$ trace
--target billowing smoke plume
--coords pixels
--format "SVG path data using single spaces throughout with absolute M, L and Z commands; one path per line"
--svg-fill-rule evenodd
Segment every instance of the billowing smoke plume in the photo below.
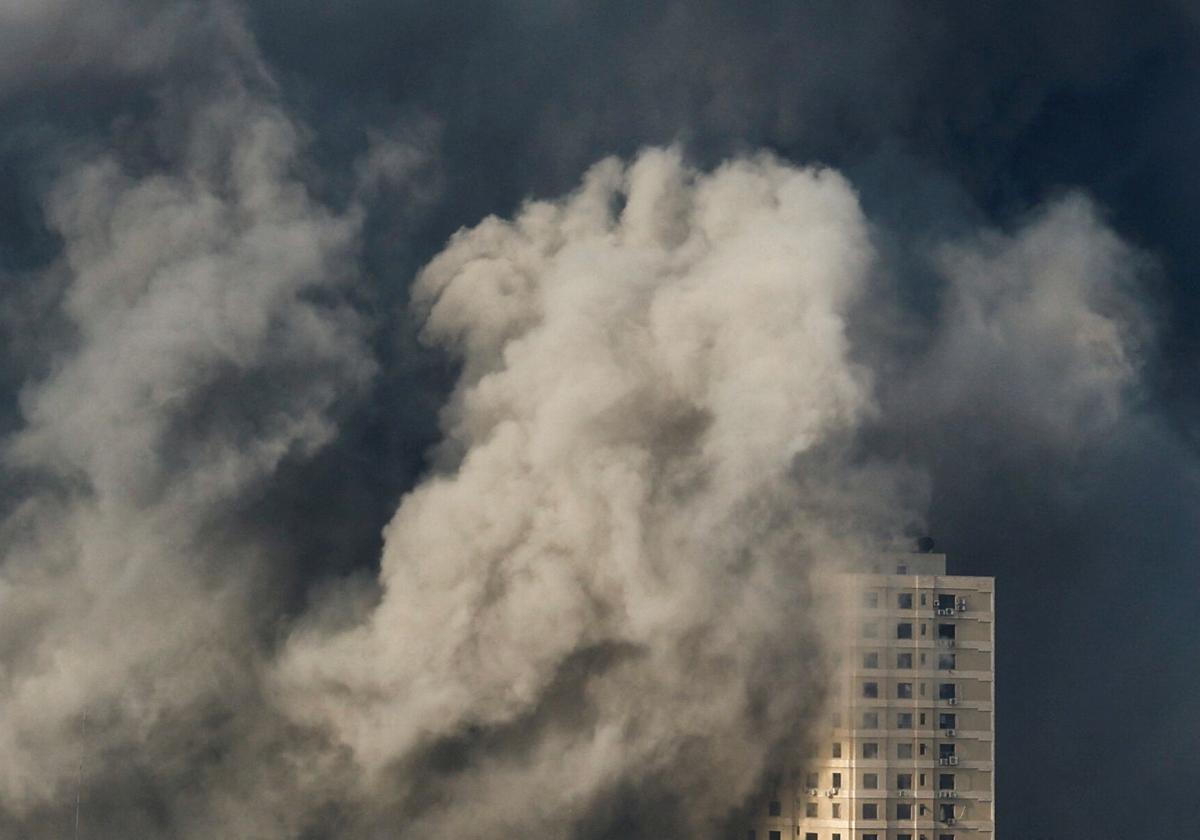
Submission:
M 863 294 L 872 251 L 854 193 L 836 172 L 790 168 L 768 158 L 732 163 L 707 176 L 688 171 L 674 152 L 651 151 L 626 168 L 613 160 L 596 165 L 568 200 L 531 203 L 511 223 L 493 219 L 458 235 L 419 277 L 415 298 L 427 314 L 426 336 L 459 356 L 463 371 L 444 417 L 446 466 L 407 496 L 387 530 L 382 566 L 383 599 L 363 625 L 328 638 L 302 631 L 282 667 L 289 703 L 308 722 L 328 725 L 370 772 L 395 762 L 421 781 L 428 753 L 453 738 L 472 765 L 447 782 L 450 793 L 432 804 L 425 834 L 473 836 L 533 830 L 560 835 L 606 791 L 628 784 L 675 795 L 689 833 L 703 835 L 754 789 L 774 744 L 793 735 L 821 699 L 825 666 L 812 576 L 818 569 L 848 564 L 903 523 L 894 480 L 846 459 L 855 430 L 873 409 L 870 372 L 851 361 L 845 319 Z
M 923 532 L 930 506 L 962 510 L 948 531 L 988 506 L 945 502 L 1000 483 L 1093 524 L 1129 507 L 1111 487 L 1103 505 L 1080 491 L 1081 481 L 1146 447 L 1178 454 L 1172 486 L 1195 460 L 1176 434 L 1143 406 L 1157 338 L 1145 282 L 1156 266 L 1118 235 L 1087 196 L 1067 193 L 1001 230 L 968 203 L 892 195 L 867 201 L 854 175 L 757 151 L 711 156 L 743 142 L 656 145 L 632 130 L 618 145 L 641 150 L 573 170 L 591 113 L 538 121 L 537 138 L 492 173 L 522 195 L 555 190 L 477 221 L 477 154 L 504 158 L 505 146 L 479 150 L 439 123 L 484 106 L 466 93 L 445 108 L 385 109 L 368 100 L 322 111 L 302 82 L 267 65 L 251 29 L 266 12 L 221 2 L 57 2 L 0 9 L 0 96 L 30 123 L 0 149 L 38 164 L 14 179 L 38 199 L 17 258 L 0 247 L 4 461 L 0 531 L 0 837 L 66 837 L 79 810 L 84 838 L 724 837 L 768 781 L 802 754 L 826 698 L 833 623 L 824 584 L 885 545 Z M 697 123 L 757 132 L 738 77 Z M 77 101 L 69 117 L 41 122 L 24 109 L 26 96 Z M 567 149 L 520 183 L 555 124 Z M 837 135 L 835 118 L 801 130 L 799 116 L 779 113 L 790 137 Z M 808 75 L 802 111 L 834 114 L 821 82 Z M 719 59 L 698 76 L 715 85 L 739 62 Z M 914 236 L 904 201 L 937 218 Z M 682 136 L 687 121 L 655 109 Z M 441 403 L 435 430 L 420 412 Z M 675 21 L 688 32 L 709 17 Z
M 222 7 L 180 4 L 174 14 L 138 30 L 132 40 L 182 38 L 185 27 L 201 27 L 192 37 L 215 49 L 216 64 L 190 85 L 169 86 L 157 96 L 155 120 L 108 151 L 84 147 L 65 151 L 59 173 L 43 200 L 46 223 L 61 242 L 60 255 L 39 275 L 18 280 L 35 287 L 6 324 L 14 347 L 29 341 L 30 321 L 45 332 L 20 397 L 21 426 L 4 446 L 10 502 L 2 527 L 3 577 L 0 581 L 1 704 L 0 835 L 62 836 L 70 820 L 65 806 L 82 790 L 92 836 L 290 835 L 270 805 L 277 782 L 242 775 L 271 773 L 270 760 L 236 755 L 273 738 L 255 691 L 260 657 L 282 607 L 270 547 L 237 528 L 238 516 L 285 462 L 307 459 L 335 436 L 337 407 L 360 394 L 375 370 L 361 317 L 346 301 L 345 289 L 357 279 L 358 207 L 335 211 L 314 200 L 298 177 L 303 130 L 287 115 L 239 20 Z M 38 16 L 71 19 L 71 9 L 48 7 L 17 21 L 35 28 Z M 197 58 L 168 51 L 176 62 Z

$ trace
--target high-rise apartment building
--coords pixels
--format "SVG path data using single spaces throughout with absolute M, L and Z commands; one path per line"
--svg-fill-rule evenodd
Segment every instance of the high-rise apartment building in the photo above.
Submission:
M 880 560 L 873 573 L 847 576 L 843 665 L 827 728 L 813 751 L 771 795 L 747 840 L 994 840 L 994 578 L 947 575 L 945 554 L 891 554 Z

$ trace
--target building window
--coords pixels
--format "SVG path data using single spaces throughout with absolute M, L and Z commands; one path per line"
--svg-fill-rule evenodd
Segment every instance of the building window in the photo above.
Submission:
M 832 742 L 831 757 L 834 758 L 842 758 L 842 746 L 841 742 Z
M 805 787 L 811 789 L 819 788 L 819 772 L 806 772 L 805 781 Z
M 900 682 L 896 684 L 897 694 L 897 698 L 902 699 L 911 699 L 913 695 L 912 690 L 912 683 L 904 682 Z
M 833 833 L 832 836 L 831 840 L 842 840 L 841 835 L 840 833 Z
M 923 652 L 919 656 L 919 664 L 923 667 L 926 663 L 926 656 Z M 921 634 L 924 635 L 924 633 Z
M 939 774 L 938 781 L 938 786 L 939 790 L 955 790 L 955 774 Z
M 919 784 L 921 788 L 925 787 L 926 783 L 926 773 L 919 773 Z
M 926 724 L 926 713 L 922 712 L 918 714 L 920 719 L 919 722 L 923 728 Z
M 840 803 L 833 803 L 832 808 L 832 819 L 841 819 L 841 807 Z M 833 835 L 836 837 L 838 835 Z
M 863 603 L 865 608 L 872 609 L 878 608 L 879 597 L 878 592 L 868 591 L 863 594 Z
M 938 729 L 956 729 L 956 715 L 953 713 L 939 713 L 938 718 Z
M 818 840 L 818 835 L 814 832 L 809 832 L 805 834 L 805 840 Z
M 956 699 L 956 687 L 954 683 L 943 683 L 939 685 L 939 699 L 943 700 Z
M 954 640 L 956 637 L 956 624 L 938 624 L 938 638 L 941 640 Z
M 938 668 L 941 670 L 954 670 L 956 667 L 956 655 L 952 653 L 940 653 L 938 656 Z
M 936 607 L 939 609 L 953 609 L 955 606 L 955 595 L 951 593 L 939 593 L 936 597 Z
M 863 683 L 863 697 L 873 699 L 879 697 L 878 683 L 871 681 Z
M 897 746 L 897 757 L 900 759 L 909 759 L 913 758 L 912 743 L 899 743 Z
M 878 805 L 875 803 L 864 803 L 862 807 L 862 818 L 865 820 L 873 820 L 878 819 Z
M 913 729 L 913 717 L 911 713 L 897 713 L 897 729 Z
M 920 635 L 924 638 L 927 634 L 927 625 L 924 623 L 920 623 Z
M 912 840 L 912 834 L 897 834 L 896 840 Z
M 920 602 L 921 606 L 927 606 L 927 597 L 926 593 L 920 593 Z
M 769 801 L 769 816 L 777 817 L 781 815 L 781 801 Z
M 940 818 L 943 821 L 953 820 L 955 816 L 953 804 L 943 804 L 939 806 Z
M 863 840 L 877 840 L 878 836 L 879 835 L 871 833 L 873 834 L 863 834 Z
M 922 742 L 919 746 L 919 755 L 922 756 L 926 755 L 926 744 Z
M 878 652 L 865 652 L 863 655 L 863 663 L 862 667 L 865 669 L 873 669 L 878 668 L 879 658 Z
M 865 622 L 862 626 L 862 636 L 865 638 L 878 638 L 878 626 L 876 622 Z
M 898 803 L 896 807 L 896 818 L 899 820 L 912 820 L 912 803 Z
M 950 758 L 956 756 L 956 745 L 952 743 L 949 744 L 943 743 L 939 745 L 939 758 Z
M 955 840 L 954 835 L 952 834 L 939 834 L 938 836 L 939 840 Z
M 818 804 L 815 802 L 808 802 L 805 806 L 805 816 L 808 818 L 818 818 Z
M 919 688 L 920 696 L 926 696 L 927 690 L 927 684 L 921 681 Z M 924 665 L 924 657 L 922 654 L 922 665 Z
M 902 773 L 896 775 L 896 785 L 898 789 L 905 790 L 911 790 L 913 777 L 911 773 Z
M 863 788 L 870 790 L 878 790 L 878 774 L 874 773 L 864 773 L 863 778 Z
M 912 593 L 904 592 L 897 595 L 897 604 L 899 609 L 906 610 L 912 609 L 913 605 L 913 597 Z
M 879 714 L 876 712 L 864 712 L 862 719 L 862 727 L 865 729 L 879 729 Z
M 781 831 L 775 830 L 770 830 L 769 833 L 769 840 L 781 840 Z
M 832 787 L 835 789 L 840 789 L 842 785 L 842 774 L 839 772 L 834 772 L 832 775 Z
M 896 661 L 896 667 L 899 669 L 913 669 L 913 658 L 912 653 L 898 653 Z
M 912 623 L 899 623 L 897 626 L 896 639 L 913 639 L 913 627 Z
M 867 759 L 874 759 L 878 757 L 878 743 L 874 742 L 863 742 L 862 758 Z

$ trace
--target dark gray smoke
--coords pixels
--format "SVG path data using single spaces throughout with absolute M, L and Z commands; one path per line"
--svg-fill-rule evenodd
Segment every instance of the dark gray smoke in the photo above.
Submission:
M 1195 240 L 1183 219 L 1200 207 L 1193 170 L 1200 37 L 1190 6 L 1105 3 L 980 7 L 803 3 L 585 4 L 232 3 L 55 0 L 0 8 L 0 278 L 0 427 L 5 431 L 0 544 L 0 836 L 69 837 L 79 795 L 81 836 L 92 838 L 498 836 L 612 837 L 725 836 L 768 778 L 802 750 L 830 669 L 825 581 L 891 540 L 932 530 L 958 570 L 999 576 L 999 821 L 1013 834 L 1069 836 L 1190 825 L 1183 813 L 1125 814 L 1114 795 L 1132 773 L 1169 798 L 1200 780 L 1151 758 L 1200 737 L 1191 714 L 1197 467 L 1192 434 Z M 1044 745 L 1049 792 L 1017 768 Z

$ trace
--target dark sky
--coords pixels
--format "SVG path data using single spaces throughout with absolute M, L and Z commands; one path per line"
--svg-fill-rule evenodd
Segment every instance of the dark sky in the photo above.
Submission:
M 51 540 L 26 536 L 93 486 L 97 511 L 125 510 L 103 534 L 115 539 L 176 515 L 197 517 L 194 530 L 121 547 L 122 558 L 203 542 L 199 590 L 270 558 L 241 584 L 257 605 L 243 632 L 269 650 L 335 581 L 372 579 L 380 566 L 381 530 L 435 460 L 439 410 L 450 397 L 464 362 L 417 340 L 420 318 L 407 307 L 414 276 L 460 229 L 572 191 L 595 161 L 674 143 L 699 171 L 765 148 L 787 163 L 838 168 L 856 190 L 894 298 L 881 339 L 864 315 L 854 350 L 876 374 L 879 411 L 853 443 L 857 458 L 900 461 L 927 477 L 927 500 L 913 503 L 955 572 L 997 577 L 997 824 L 1011 838 L 1191 836 L 1199 819 L 1200 569 L 1200 403 L 1195 386 L 1200 349 L 1200 12 L 1192 2 L 635 2 L 300 0 L 246 3 L 57 0 L 0 16 L 0 150 L 0 419 L 11 449 L 4 481 L 4 575 L 26 582 Z M 1122 389 L 1116 419 L 1085 401 L 1060 424 L 1056 407 L 1074 398 L 1050 343 L 1035 345 L 1018 381 L 999 354 L 962 368 L 946 354 L 973 354 L 978 344 L 948 323 L 955 311 L 935 257 L 943 243 L 1015 238 L 1065 196 L 1082 196 L 1137 263 L 1102 313 L 1134 306 L 1136 374 Z M 311 339 L 309 316 L 272 313 L 262 334 L 209 324 L 227 354 L 192 377 L 183 363 L 161 378 L 135 345 L 105 343 L 109 302 L 147 293 L 164 273 L 148 267 L 136 293 L 106 275 L 143 271 L 158 241 L 187 254 L 196 240 L 238 267 L 269 237 L 242 237 L 241 156 L 261 101 L 285 116 L 300 152 L 261 166 L 307 190 L 270 222 L 302 220 L 301 236 L 330 243 L 311 270 L 343 279 L 334 287 L 296 287 L 327 325 L 353 322 L 355 339 L 337 352 Z M 102 760 L 153 753 L 121 786 L 93 782 L 84 798 L 109 836 L 187 837 L 221 821 L 179 790 L 222 772 L 221 748 L 164 740 L 150 722 L 132 739 L 115 722 Z M 62 772 L 75 758 L 13 761 L 0 794 L 0 827 L 51 834 L 64 824 Z M 144 227 L 148 242 L 91 230 L 108 194 L 131 195 L 129 206 L 163 220 L 172 201 L 136 189 L 170 180 L 209 184 L 219 208 L 202 227 Z M 612 820 L 580 816 L 577 836 L 633 836 L 674 829 L 671 796 L 612 786 Z M 0 674 L 15 674 L 84 625 L 71 624 L 26 645 L 19 627 L 53 627 L 54 606 L 40 607 L 0 625 Z M 162 423 L 100 407 L 71 426 L 71 398 L 116 369 L 131 371 L 129 385 L 96 387 L 92 407 L 170 391 L 187 405 Z M 355 799 L 329 792 L 326 810 L 297 829 L 260 828 L 263 836 L 350 836 Z M 147 429 L 150 444 L 116 433 L 79 453 L 63 443 L 102 423 Z M 259 732 L 271 751 L 287 738 L 261 715 L 222 730 L 222 740 Z M 470 732 L 462 762 L 521 736 Z M 421 813 L 420 799 L 454 796 L 430 784 L 380 812 Z M 265 464 L 276 443 L 287 454 L 247 478 L 213 452 Z M 273 431 L 286 412 L 333 431 Z M 360 219 L 353 246 L 337 244 L 342 216 Z M 181 701 L 161 720 L 196 720 L 195 706 Z M 184 480 L 212 457 L 222 479 Z M 183 340 L 168 346 L 185 360 L 210 358 Z M 102 158 L 121 176 L 78 175 Z M 564 683 L 544 702 L 567 704 L 574 695 Z M 222 301 L 227 320 L 253 307 Z M 264 262 L 290 265 L 294 244 Z M 232 676 L 247 696 L 270 692 Z M 89 575 L 127 576 L 100 562 Z M 140 314 L 118 329 L 141 330 Z

